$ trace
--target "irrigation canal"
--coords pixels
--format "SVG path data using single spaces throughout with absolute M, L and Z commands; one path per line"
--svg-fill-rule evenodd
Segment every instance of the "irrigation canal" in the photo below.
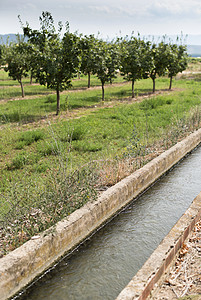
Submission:
M 169 231 L 190 205 L 194 198 L 198 195 L 201 190 L 201 147 L 199 147 L 183 160 L 179 164 L 164 176 L 139 198 L 131 203 L 129 206 L 98 232 L 81 246 L 71 257 L 67 257 L 60 262 L 52 271 L 47 274 L 22 295 L 17 299 L 36 300 L 41 299 L 51 300 L 114 300 L 131 279 L 137 272 Z

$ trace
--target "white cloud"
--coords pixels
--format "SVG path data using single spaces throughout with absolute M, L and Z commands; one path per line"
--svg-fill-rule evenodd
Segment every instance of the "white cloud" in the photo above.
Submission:
M 26 3 L 21 4 L 23 5 L 18 4 L 18 9 L 20 10 L 24 10 L 26 11 L 29 10 L 27 11 L 32 10 L 36 10 L 37 8 L 37 6 L 30 2 L 26 2 Z
M 19 25 L 17 15 L 20 14 L 23 22 L 28 21 L 33 28 L 37 28 L 39 24 L 38 19 L 42 11 L 50 11 L 56 23 L 60 20 L 64 22 L 68 19 L 72 31 L 77 30 L 86 34 L 99 31 L 104 34 L 114 34 L 121 30 L 128 34 L 133 30 L 143 33 L 157 33 L 161 34 L 161 32 L 169 34 L 176 30 L 180 32 L 198 33 L 200 25 L 201 15 L 201 0 L 122 0 L 44 0 L 10 0 L 0 1 L 0 30 L 6 32 L 8 29 L 11 33 L 12 23 L 13 27 L 12 33 L 18 31 Z
M 114 13 L 114 9 L 113 9 L 110 7 L 105 5 L 103 6 L 91 6 L 91 4 L 88 8 L 93 11 L 96 12 L 106 13 L 109 14 Z
M 184 16 L 188 15 L 193 17 L 191 18 L 194 18 L 196 14 L 197 15 L 201 8 L 201 2 L 196 0 L 190 0 L 192 1 L 186 0 L 164 0 L 160 1 L 156 0 L 151 2 L 148 8 L 148 9 L 153 15 L 157 15 L 161 14 L 161 16 L 165 15 L 174 16 L 179 16 L 184 15 Z
M 105 14 L 113 16 L 111 17 L 116 17 L 120 16 L 125 17 L 134 17 L 135 19 L 139 19 L 144 17 L 149 18 L 156 16 L 159 18 L 170 17 L 176 17 L 187 16 L 192 19 L 196 17 L 196 18 L 200 16 L 201 12 L 201 2 L 197 0 L 190 0 L 192 1 L 186 0 L 153 0 L 152 1 L 146 0 L 140 0 L 140 4 L 138 0 L 127 0 L 126 2 L 121 0 L 116 0 L 115 2 L 111 0 L 105 1 L 107 0 L 102 0 L 101 2 L 94 0 L 92 4 L 88 4 L 88 10 L 93 13 L 100 14 Z M 85 2 L 80 2 L 80 6 L 83 6 L 84 3 L 87 10 L 87 6 Z M 90 3 L 93 1 L 88 1 L 86 2 Z
M 149 15 L 148 11 L 145 9 L 145 5 L 143 8 L 132 4 L 133 5 L 129 5 L 129 3 L 127 3 L 126 7 L 122 5 L 118 5 L 118 1 L 117 4 L 115 6 L 109 5 L 91 5 L 87 8 L 89 8 L 91 12 L 98 14 L 98 13 L 103 14 L 110 14 L 110 16 L 115 18 L 120 17 L 126 18 L 124 17 L 140 17 Z

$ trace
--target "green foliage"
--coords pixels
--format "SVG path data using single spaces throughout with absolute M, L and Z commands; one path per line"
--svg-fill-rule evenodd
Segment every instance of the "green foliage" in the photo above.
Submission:
M 81 140 L 84 135 L 84 132 L 82 127 L 80 126 L 75 128 L 74 128 L 71 135 L 71 140 L 73 141 L 77 140 Z
M 76 35 L 69 32 L 69 26 L 66 22 L 66 30 L 61 40 L 62 25 L 59 21 L 58 33 L 55 27 L 53 18 L 49 12 L 43 12 L 40 18 L 40 30 L 32 30 L 29 25 L 23 26 L 24 34 L 35 47 L 34 58 L 35 66 L 34 70 L 34 74 L 37 80 L 40 84 L 45 85 L 49 88 L 56 90 L 57 94 L 57 115 L 60 110 L 60 92 L 70 87 L 72 78 L 73 78 L 79 69 L 80 57 L 79 59 L 78 38 Z
M 168 54 L 167 56 L 168 45 L 165 41 L 161 41 L 159 44 L 153 43 L 151 49 L 152 66 L 150 70 L 150 76 L 153 82 L 153 92 L 155 92 L 155 80 L 157 76 L 163 76 L 166 74 L 168 63 Z
M 70 143 L 73 141 L 78 141 L 83 139 L 85 134 L 86 130 L 84 127 L 79 124 L 74 125 L 76 126 L 71 126 L 67 123 L 63 123 L 59 131 L 58 136 L 58 140 L 65 143 L 65 142 Z
M 14 168 L 19 169 L 23 167 L 27 164 L 28 160 L 28 155 L 26 153 L 23 153 L 16 155 L 13 159 L 11 164 L 9 166 L 8 164 L 8 169 Z
M 0 45 L 0 68 L 1 70 L 1 66 L 3 65 L 3 45 Z
M 150 43 L 140 39 L 140 37 L 137 38 L 132 35 L 130 39 L 128 39 L 128 37 L 123 38 L 118 41 L 120 45 L 120 70 L 125 79 L 129 81 L 132 81 L 132 96 L 134 99 L 134 84 L 136 80 L 139 80 L 143 78 L 148 78 L 149 71 L 151 67 L 152 62 L 150 54 Z
M 169 89 L 171 89 L 172 85 L 172 80 L 173 76 L 175 76 L 180 72 L 184 71 L 186 69 L 187 65 L 187 60 L 188 56 L 186 52 L 186 46 L 182 45 L 173 44 L 169 44 L 168 49 L 168 54 L 167 52 L 168 57 L 168 61 L 167 65 L 168 75 L 170 78 L 170 84 Z
M 7 169 L 10 170 L 16 169 L 20 169 L 27 165 L 36 163 L 39 159 L 39 156 L 37 154 L 33 153 L 28 153 L 24 151 L 23 152 L 18 154 L 13 158 L 11 163 L 7 163 Z
M 44 132 L 40 130 L 36 130 L 32 131 L 27 131 L 21 134 L 20 139 L 19 137 L 19 141 L 25 141 L 26 143 L 26 145 L 30 145 L 32 143 L 44 138 Z
M 40 152 L 40 155 L 45 156 L 53 155 L 57 156 L 59 153 L 59 151 L 57 145 L 55 143 L 51 143 L 51 144 L 47 142 L 42 144 L 37 145 L 37 150 L 39 154 Z
M 118 50 L 116 44 L 111 42 L 111 43 L 104 42 L 103 40 L 97 40 L 94 46 L 94 59 L 93 74 L 97 74 L 96 75 L 101 82 L 102 86 L 102 100 L 103 102 L 105 98 L 104 95 L 104 86 L 106 82 L 108 82 L 112 83 L 114 79 L 117 75 L 117 70 L 119 67 L 119 59 Z
M 15 147 L 17 149 L 23 149 L 25 145 L 26 146 L 31 145 L 33 143 L 44 138 L 44 132 L 40 130 L 35 130 L 33 131 L 27 131 L 21 134 L 20 137 L 19 137 Z
M 180 46 L 168 44 L 163 39 L 159 44 L 146 42 L 142 39 L 133 35 L 130 37 L 120 38 L 115 41 L 109 42 L 94 37 L 94 35 L 84 36 L 70 33 L 68 21 L 66 24 L 64 35 L 61 34 L 63 27 L 61 22 L 58 23 L 58 28 L 56 29 L 52 15 L 48 12 L 42 12 L 40 19 L 40 30 L 32 30 L 27 22 L 25 26 L 20 19 L 25 37 L 29 38 L 27 43 L 19 39 L 19 43 L 7 46 L 6 51 L 2 47 L 0 55 L 7 52 L 7 56 L 8 60 L 12 60 L 5 69 L 9 71 L 10 76 L 19 81 L 22 91 L 22 95 L 24 95 L 22 80 L 23 77 L 30 76 L 31 81 L 33 76 L 40 84 L 56 91 L 57 101 L 56 114 L 59 114 L 60 108 L 60 92 L 72 87 L 72 80 L 78 73 L 82 72 L 88 75 L 88 88 L 90 85 L 90 78 L 91 74 L 96 75 L 101 82 L 102 88 L 102 100 L 105 100 L 104 88 L 106 83 L 112 83 L 117 76 L 119 69 L 126 80 L 132 81 L 132 97 L 134 97 L 134 85 L 137 80 L 150 77 L 153 81 L 153 93 L 155 90 L 155 80 L 157 76 L 165 75 L 167 70 L 172 83 L 172 75 L 186 68 L 187 58 L 185 51 L 185 46 L 181 45 Z M 67 111 L 70 104 L 66 102 L 64 106 Z M 53 103 L 54 99 L 48 99 L 47 103 Z M 21 63 L 20 72 L 16 68 Z M 23 66 L 23 74 L 21 64 Z
M 56 102 L 56 98 L 55 95 L 51 95 L 49 96 L 48 96 L 46 101 L 44 102 L 47 103 L 55 103 Z
M 30 58 L 29 48 L 30 48 L 28 44 L 22 40 L 19 39 L 19 43 L 17 44 L 11 44 L 7 49 L 6 56 L 6 60 L 7 66 L 4 67 L 4 69 L 13 80 L 17 80 L 20 84 L 21 85 L 22 97 L 24 97 L 24 90 L 22 81 L 23 77 L 27 77 L 30 68 L 30 64 L 31 56 Z
M 140 109 L 145 110 L 143 111 L 155 109 L 159 107 L 164 106 L 168 104 L 171 104 L 173 101 L 174 100 L 170 98 L 166 99 L 164 97 L 158 96 L 159 97 L 154 97 L 150 99 L 144 101 L 139 104 Z
M 146 152 L 146 146 L 142 144 L 139 133 L 138 133 L 135 125 L 134 123 L 132 134 L 130 139 L 129 140 L 126 150 L 123 154 L 124 157 L 134 158 L 141 155 L 144 156 Z
M 37 163 L 33 165 L 32 171 L 38 173 L 42 173 L 46 172 L 48 168 L 48 164 L 45 162 L 37 162 Z
M 67 164 L 61 157 L 62 165 L 56 169 L 52 168 L 48 170 L 45 165 L 40 165 L 37 170 L 38 173 L 46 169 L 46 184 L 36 181 L 34 178 L 27 180 L 25 175 L 23 179 L 24 184 L 17 182 L 13 182 L 6 194 L 0 194 L 2 199 L 0 206 L 0 213 L 1 243 L 3 240 L 3 245 L 2 249 L 4 254 L 18 247 L 33 236 L 47 229 L 54 224 L 85 204 L 90 198 L 91 202 L 97 198 L 97 191 L 94 189 L 96 178 L 93 168 L 89 165 L 85 168 L 83 167 L 69 174 L 66 169 L 62 167 Z
M 103 145 L 99 142 L 95 141 L 96 142 L 84 141 L 78 141 L 78 142 L 73 144 L 73 149 L 80 152 L 97 152 L 102 150 L 103 149 Z
M 91 199 L 95 199 L 95 187 L 99 186 L 96 181 L 97 171 L 89 161 L 99 163 L 100 181 L 105 167 L 106 172 L 110 171 L 106 161 L 110 161 L 112 166 L 119 163 L 120 167 L 128 161 L 129 163 L 125 168 L 127 172 L 135 169 L 147 162 L 147 154 L 151 155 L 153 150 L 158 147 L 158 141 L 163 150 L 170 147 L 185 135 L 201 126 L 200 96 L 201 90 L 199 81 L 181 79 L 175 81 L 178 91 L 173 93 L 165 94 L 146 99 L 139 103 L 128 103 L 119 102 L 112 107 L 99 107 L 84 112 L 84 117 L 80 113 L 79 118 L 67 119 L 65 113 L 60 120 L 53 118 L 52 132 L 57 134 L 51 136 L 51 130 L 43 123 L 26 124 L 21 132 L 21 124 L 2 124 L 0 134 L 1 143 L 0 150 L 1 158 L 0 165 L 1 171 L 0 192 L 1 196 L 0 207 L 0 225 L 7 239 L 4 245 L 5 252 L 11 250 L 33 235 L 47 228 Z M 37 115 L 39 109 L 47 109 L 47 96 L 42 98 L 7 102 L 1 104 L 1 110 L 9 114 L 15 107 L 19 108 L 22 102 L 21 117 L 28 120 L 24 109 L 25 102 L 30 104 L 25 108 L 33 114 Z M 69 100 L 73 108 L 79 105 L 88 106 L 98 103 L 98 90 L 90 91 L 70 93 Z M 109 87 L 107 94 L 108 100 L 119 96 L 123 92 L 123 96 L 128 95 L 129 89 L 127 84 L 120 87 Z M 142 80 L 137 82 L 139 93 L 143 94 L 149 92 L 151 87 L 151 80 Z M 161 89 L 166 87 L 169 78 L 159 78 L 158 83 Z M 123 178 L 118 175 L 119 167 L 112 171 L 118 173 L 115 178 Z M 42 127 L 40 135 L 40 129 L 34 130 L 35 126 Z M 62 95 L 63 103 L 66 95 Z M 53 105 L 50 100 L 48 107 Z M 16 152 L 16 142 L 19 146 Z M 112 184 L 107 181 L 106 185 Z
M 1 67 L 4 67 L 5 66 L 7 62 L 6 61 L 6 56 L 8 49 L 8 45 L 4 44 L 0 44 L 0 70 L 1 72 Z
M 177 75 L 177 73 L 181 72 L 186 69 L 187 65 L 187 59 L 188 57 L 186 51 L 186 46 L 182 45 L 174 44 L 165 42 L 165 40 L 162 40 L 159 44 L 153 43 L 152 46 L 151 53 L 153 65 L 150 71 L 150 77 L 152 78 L 153 82 L 153 92 L 155 92 L 155 80 L 157 76 L 164 76 L 167 72 L 170 79 L 170 84 L 169 89 L 171 89 L 172 83 L 172 77 Z
M 94 47 L 97 42 L 97 39 L 92 35 L 86 36 L 85 34 L 85 36 L 80 38 L 79 46 L 81 51 L 81 60 L 80 71 L 84 73 L 86 75 L 88 75 L 88 89 L 90 86 L 90 74 L 93 72 L 94 68 L 94 62 L 95 58 L 94 55 L 95 55 L 94 51 Z

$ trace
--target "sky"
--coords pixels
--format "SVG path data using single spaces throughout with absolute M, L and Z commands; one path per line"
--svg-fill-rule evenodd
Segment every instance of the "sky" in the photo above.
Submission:
M 23 23 L 27 21 L 32 29 L 39 29 L 39 17 L 43 11 L 47 11 L 51 13 L 54 19 L 56 24 L 60 21 L 64 23 L 68 21 L 72 32 L 78 31 L 78 33 L 89 34 L 96 34 L 100 31 L 100 36 L 104 38 L 112 38 L 119 35 L 130 35 L 132 31 L 137 34 L 139 32 L 141 36 L 148 35 L 157 35 L 161 36 L 165 35 L 169 36 L 175 34 L 180 35 L 182 31 L 184 36 L 189 35 L 201 35 L 201 0 L 0 0 L 0 34 L 19 33 L 23 33 L 17 16 L 20 15 Z

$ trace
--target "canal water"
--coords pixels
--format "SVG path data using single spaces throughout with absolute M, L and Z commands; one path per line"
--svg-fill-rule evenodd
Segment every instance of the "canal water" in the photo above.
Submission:
M 19 298 L 29 300 L 94 300 L 114 300 L 149 257 L 177 221 L 188 208 L 193 200 L 201 190 L 201 147 L 199 147 L 188 156 L 140 197 L 134 201 L 123 211 L 81 246 L 71 257 L 67 257 L 60 262 L 52 271 L 47 274 L 25 293 Z

